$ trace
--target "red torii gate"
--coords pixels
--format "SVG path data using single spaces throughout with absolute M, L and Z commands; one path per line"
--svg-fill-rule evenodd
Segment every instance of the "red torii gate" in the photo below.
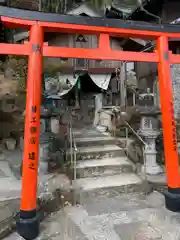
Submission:
M 14 44 L 0 43 L 0 54 L 4 54 L 25 55 L 29 57 L 28 68 L 27 94 L 26 107 L 23 168 L 22 183 L 22 193 L 20 209 L 20 217 L 17 223 L 17 228 L 20 235 L 29 240 L 36 238 L 39 232 L 39 222 L 36 210 L 37 174 L 38 164 L 39 135 L 40 127 L 40 108 L 41 96 L 42 74 L 42 57 L 79 58 L 106 60 L 134 61 L 149 62 L 156 62 L 158 65 L 160 94 L 162 116 L 163 128 L 165 159 L 168 187 L 168 192 L 165 194 L 166 206 L 169 210 L 179 212 L 180 210 L 180 180 L 176 131 L 176 126 L 174 118 L 174 113 L 170 64 L 180 63 L 180 55 L 175 55 L 170 52 L 168 46 L 168 40 L 171 38 L 175 39 L 180 38 L 180 26 L 170 25 L 159 25 L 137 22 L 124 21 L 112 19 L 83 17 L 77 16 L 66 16 L 55 14 L 44 13 L 28 11 L 4 7 L 0 7 L 0 16 L 2 24 L 10 28 L 22 28 L 30 29 L 30 35 L 29 42 L 22 44 Z M 55 47 L 49 46 L 43 42 L 43 36 L 45 31 L 52 32 L 91 34 L 99 35 L 99 47 L 96 49 L 83 49 L 75 48 Z M 156 51 L 152 53 L 128 52 L 113 50 L 110 47 L 110 36 L 127 38 L 129 37 L 145 39 L 155 39 L 157 44 Z

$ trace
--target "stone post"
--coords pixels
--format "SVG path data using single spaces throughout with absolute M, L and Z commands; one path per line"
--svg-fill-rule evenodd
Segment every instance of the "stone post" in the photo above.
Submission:
M 97 126 L 99 122 L 99 111 L 102 109 L 103 105 L 103 94 L 101 93 L 97 93 L 99 94 L 95 94 L 95 111 L 94 122 L 94 126 Z

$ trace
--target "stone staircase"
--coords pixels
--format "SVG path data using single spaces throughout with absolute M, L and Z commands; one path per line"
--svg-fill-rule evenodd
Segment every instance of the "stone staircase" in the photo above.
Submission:
M 92 129 L 84 131 L 74 130 L 74 136 L 78 150 L 77 155 L 77 162 L 76 166 L 77 178 L 75 184 L 77 195 L 78 197 L 79 195 L 81 204 L 84 197 L 93 196 L 112 196 L 117 195 L 122 193 L 139 192 L 144 191 L 144 184 L 142 179 L 133 172 L 135 172 L 135 168 L 132 162 L 128 158 L 125 153 L 124 148 L 117 146 L 122 144 L 118 144 L 116 139 L 108 135 L 104 135 L 96 129 Z

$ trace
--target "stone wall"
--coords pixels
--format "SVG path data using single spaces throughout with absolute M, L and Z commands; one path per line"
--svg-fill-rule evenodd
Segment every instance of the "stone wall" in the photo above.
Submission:
M 175 65 L 171 65 L 171 72 L 172 88 L 173 92 L 174 108 L 175 119 L 178 120 L 180 120 L 180 65 L 178 64 L 173 64 Z M 156 78 L 153 85 L 153 91 L 155 95 L 155 105 L 160 107 L 160 92 L 159 88 L 158 77 L 156 77 Z
M 25 86 L 26 88 L 27 65 L 27 57 L 17 57 L 9 56 L 5 62 L 0 62 L 0 127 L 1 125 L 0 134 L 0 139 L 2 139 L 14 136 L 14 137 L 20 135 L 24 128 L 24 119 L 23 114 L 25 107 L 25 101 L 26 93 Z
M 173 64 L 175 65 L 171 65 L 171 70 L 172 82 L 173 92 L 174 100 L 174 104 L 175 118 L 178 120 L 180 120 L 180 65 L 178 64 Z

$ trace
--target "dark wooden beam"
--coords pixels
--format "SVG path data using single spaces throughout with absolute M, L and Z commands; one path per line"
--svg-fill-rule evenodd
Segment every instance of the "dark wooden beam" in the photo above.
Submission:
M 82 72 L 86 73 L 86 72 L 99 74 L 112 73 L 113 73 L 117 70 L 114 68 L 88 68 L 87 70 L 81 69 L 77 69 L 74 67 L 70 67 L 70 66 L 68 67 L 60 67 L 59 70 L 63 73 L 70 73 L 79 72 L 83 73 Z

